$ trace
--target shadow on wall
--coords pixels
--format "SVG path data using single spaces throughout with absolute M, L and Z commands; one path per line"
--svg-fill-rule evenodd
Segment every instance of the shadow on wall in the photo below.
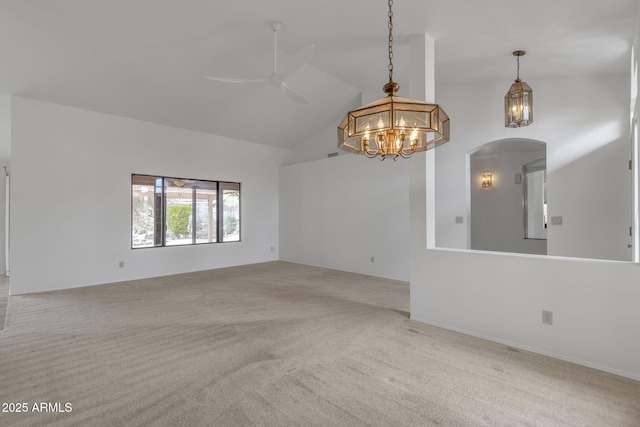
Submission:
M 548 255 L 626 261 L 632 261 L 633 255 L 631 244 L 633 240 L 629 230 L 633 223 L 632 200 L 632 174 L 627 164 L 619 160 L 627 158 L 626 147 L 622 144 L 607 143 L 582 155 L 579 159 L 559 165 L 549 163 L 549 213 L 550 217 L 561 216 L 563 220 L 561 225 L 550 224 Z M 606 167 L 613 163 L 618 167 Z

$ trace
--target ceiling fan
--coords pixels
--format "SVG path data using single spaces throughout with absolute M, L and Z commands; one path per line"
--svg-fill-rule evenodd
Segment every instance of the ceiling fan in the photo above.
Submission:
M 315 44 L 309 44 L 296 53 L 293 58 L 280 72 L 278 72 L 277 51 L 277 33 L 282 27 L 282 23 L 275 21 L 270 22 L 274 35 L 274 71 L 270 76 L 258 79 L 245 79 L 231 78 L 212 76 L 205 76 L 205 78 L 221 82 L 238 84 L 266 82 L 271 86 L 281 91 L 285 95 L 296 102 L 304 104 L 309 103 L 308 99 L 293 90 L 285 81 L 289 77 L 299 70 L 315 53 Z

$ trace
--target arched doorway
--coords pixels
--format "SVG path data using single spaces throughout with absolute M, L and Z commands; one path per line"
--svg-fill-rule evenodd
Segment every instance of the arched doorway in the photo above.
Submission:
M 505 139 L 482 144 L 469 154 L 469 195 L 468 200 L 470 204 L 469 239 L 471 249 L 505 252 L 543 254 L 547 254 L 546 235 L 546 144 L 540 141 L 525 139 Z

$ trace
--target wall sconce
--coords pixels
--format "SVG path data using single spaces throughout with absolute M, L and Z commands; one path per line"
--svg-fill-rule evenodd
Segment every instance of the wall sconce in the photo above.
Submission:
M 490 188 L 492 185 L 492 174 L 488 173 L 483 173 L 481 179 L 483 189 L 484 188 Z

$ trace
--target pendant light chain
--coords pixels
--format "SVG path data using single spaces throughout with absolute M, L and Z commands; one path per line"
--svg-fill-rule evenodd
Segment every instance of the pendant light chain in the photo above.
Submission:
M 519 70 L 520 72 L 520 62 L 519 64 L 520 55 L 518 55 L 516 56 L 517 60 L 517 77 L 516 81 L 520 81 Z
M 392 82 L 393 80 L 393 65 L 392 61 L 393 55 L 393 12 L 392 10 L 393 0 L 389 0 L 388 3 L 389 6 L 388 19 L 389 17 L 388 24 L 389 33 L 388 38 L 388 45 L 389 67 L 388 65 L 389 73 L 389 81 Z

